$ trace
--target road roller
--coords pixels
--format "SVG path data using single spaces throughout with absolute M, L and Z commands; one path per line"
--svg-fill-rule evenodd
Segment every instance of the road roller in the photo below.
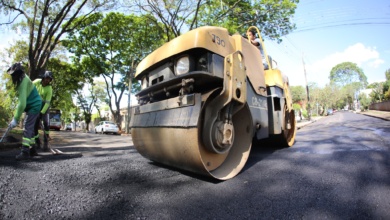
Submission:
M 292 102 L 288 79 L 277 67 L 277 63 L 268 56 L 259 29 L 254 27 L 261 41 L 264 56 L 246 37 L 239 34 L 230 35 L 226 28 L 205 26 L 190 31 L 166 43 L 144 58 L 137 67 L 135 77 L 141 84 L 141 89 L 136 95 L 139 104 L 133 109 L 130 123 L 132 139 L 136 149 L 141 155 L 150 160 L 164 165 L 210 177 L 219 180 L 225 180 L 235 177 L 245 165 L 252 147 L 262 147 L 262 140 L 267 139 L 274 148 L 289 147 L 294 144 L 296 132 L 296 122 Z M 265 59 L 266 65 L 262 64 Z

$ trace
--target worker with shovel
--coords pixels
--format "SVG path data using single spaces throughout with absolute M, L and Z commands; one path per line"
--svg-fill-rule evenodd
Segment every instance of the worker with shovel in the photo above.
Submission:
M 30 148 L 35 145 L 34 134 L 34 129 L 35 123 L 40 114 L 41 106 L 42 101 L 35 86 L 30 79 L 25 73 L 21 64 L 19 63 L 14 63 L 6 72 L 10 74 L 18 96 L 18 104 L 14 114 L 13 120 L 9 123 L 9 130 L 17 126 L 23 112 L 27 112 L 24 121 L 24 127 L 22 145 L 21 149 L 21 153 L 16 156 L 16 160 L 25 160 L 30 159 Z M 33 151 L 36 149 L 32 149 Z

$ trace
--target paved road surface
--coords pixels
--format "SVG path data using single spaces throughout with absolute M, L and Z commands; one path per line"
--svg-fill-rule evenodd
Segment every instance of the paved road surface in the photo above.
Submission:
M 206 179 L 200 176 L 167 167 L 151 162 L 139 155 L 133 147 L 129 136 L 98 135 L 73 132 L 55 132 L 56 146 L 67 154 L 59 156 L 45 154 L 29 162 L 16 162 L 14 159 L 15 151 L 0 151 L 0 219 L 244 219 L 390 219 L 390 137 L 385 135 L 390 133 L 390 125 L 388 121 L 347 112 L 323 118 L 298 130 L 296 144 L 291 148 L 277 150 L 253 148 L 247 164 L 242 172 L 234 178 L 223 182 Z

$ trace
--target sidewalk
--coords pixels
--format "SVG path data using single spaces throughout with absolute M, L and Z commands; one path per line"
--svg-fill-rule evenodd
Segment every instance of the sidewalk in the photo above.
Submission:
M 357 112 L 355 113 L 362 114 L 373 117 L 379 118 L 381 119 L 390 121 L 390 111 L 381 111 L 373 110 L 370 110 L 362 112 Z

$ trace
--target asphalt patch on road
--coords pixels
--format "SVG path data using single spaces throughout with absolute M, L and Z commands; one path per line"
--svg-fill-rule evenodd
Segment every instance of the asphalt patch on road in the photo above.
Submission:
M 10 135 L 10 136 L 3 137 L 5 138 L 0 143 L 0 151 L 3 151 L 18 148 L 21 146 L 21 142 L 20 139 L 13 137 L 15 136 Z

